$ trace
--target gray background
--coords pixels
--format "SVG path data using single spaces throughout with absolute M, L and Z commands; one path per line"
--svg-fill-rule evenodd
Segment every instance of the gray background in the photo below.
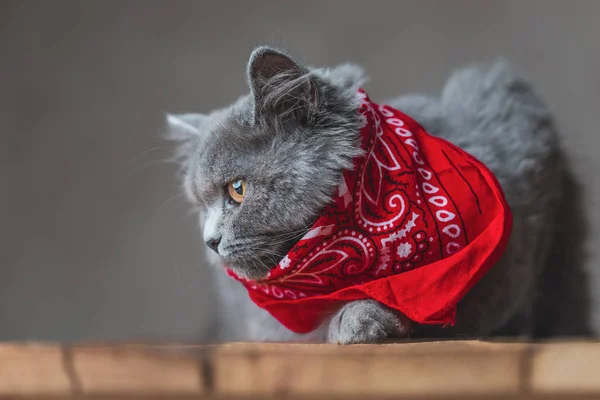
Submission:
M 255 44 L 278 44 L 312 65 L 330 65 L 349 60 L 362 64 L 373 78 L 367 87 L 375 101 L 406 92 L 438 90 L 452 68 L 503 54 L 534 80 L 539 91 L 556 114 L 577 175 L 583 186 L 591 234 L 587 243 L 589 278 L 596 288 L 596 309 L 600 290 L 600 211 L 600 168 L 598 118 L 600 111 L 600 24 L 600 1 L 413 1 L 373 2 L 349 0 L 316 2 L 242 1 L 197 2 L 179 1 L 100 1 L 94 2 L 30 1 L 0 1 L 0 294 L 0 339 L 52 339 L 67 340 L 151 337 L 202 340 L 211 324 L 213 293 L 202 259 L 199 231 L 179 193 L 173 166 L 156 162 L 170 155 L 160 139 L 163 111 L 205 111 L 227 104 L 246 90 L 243 74 L 247 57 Z

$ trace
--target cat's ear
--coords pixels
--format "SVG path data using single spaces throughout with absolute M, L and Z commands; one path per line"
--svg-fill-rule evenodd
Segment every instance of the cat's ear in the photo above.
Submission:
M 166 117 L 167 130 L 165 138 L 176 142 L 174 159 L 180 163 L 181 168 L 180 173 L 184 174 L 188 167 L 187 163 L 191 155 L 207 129 L 206 128 L 208 117 L 201 114 L 190 114 L 167 114 Z
M 188 113 L 186 114 L 166 114 L 167 130 L 167 138 L 172 140 L 181 141 L 186 141 L 193 140 L 201 136 L 207 119 L 206 115 Z
M 310 71 L 297 63 L 285 53 L 268 47 L 259 47 L 252 52 L 248 65 L 247 72 L 248 82 L 254 97 L 255 111 L 255 118 L 260 119 L 271 114 L 280 119 L 293 118 L 300 122 L 305 122 L 309 120 L 318 103 L 318 90 Z

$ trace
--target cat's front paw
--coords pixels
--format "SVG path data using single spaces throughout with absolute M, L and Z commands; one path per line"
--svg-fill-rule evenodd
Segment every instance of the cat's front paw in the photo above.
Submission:
M 388 338 L 401 337 L 405 337 L 409 334 L 410 328 L 410 320 L 401 314 L 384 306 L 376 301 L 372 300 L 361 300 L 346 304 L 332 319 L 329 326 L 328 339 L 329 343 L 344 344 L 371 343 L 376 343 Z

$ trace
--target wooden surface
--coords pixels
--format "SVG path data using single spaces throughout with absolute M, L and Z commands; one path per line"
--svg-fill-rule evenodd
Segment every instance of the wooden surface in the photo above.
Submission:
M 507 398 L 511 399 L 556 398 L 600 398 L 600 343 L 580 342 L 535 344 L 468 341 L 346 346 L 306 344 L 232 344 L 205 346 L 128 344 L 96 344 L 69 346 L 13 343 L 0 344 L 0 399 L 26 398 L 47 399 L 135 399 L 158 398 L 172 399 L 237 398 L 375 399 L 396 398 Z

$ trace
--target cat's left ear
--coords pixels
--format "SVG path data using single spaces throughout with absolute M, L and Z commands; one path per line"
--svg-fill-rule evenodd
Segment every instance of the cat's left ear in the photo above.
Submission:
M 247 78 L 254 97 L 255 111 L 255 117 L 259 120 L 263 117 L 273 114 L 280 119 L 293 118 L 297 121 L 303 123 L 309 121 L 317 106 L 318 100 L 318 88 L 309 70 L 296 62 L 284 52 L 267 47 L 259 47 L 251 54 L 247 70 Z
M 207 117 L 201 114 L 196 114 L 189 113 L 185 114 L 166 114 L 167 128 L 167 138 L 172 140 L 181 141 L 186 141 L 193 140 L 201 136 L 202 134 Z
M 208 117 L 205 115 L 188 113 L 190 114 L 166 114 L 166 120 L 167 130 L 165 138 L 176 142 L 175 151 L 175 158 L 180 164 L 181 168 L 179 173 L 184 174 L 188 167 L 188 162 L 192 153 L 206 132 Z

